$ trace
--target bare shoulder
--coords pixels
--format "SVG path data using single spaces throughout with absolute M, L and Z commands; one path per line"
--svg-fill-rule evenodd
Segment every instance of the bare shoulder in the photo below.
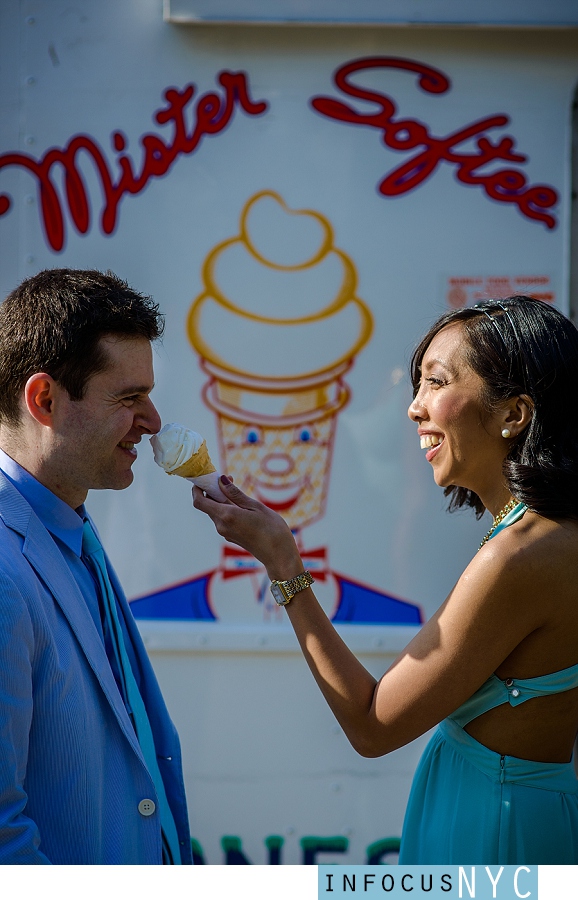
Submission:
M 507 657 L 507 663 L 521 664 L 523 668 L 530 662 L 538 668 L 535 674 L 578 662 L 576 649 L 578 638 L 578 523 L 570 520 L 550 520 L 529 512 L 519 522 L 505 529 L 483 547 L 472 561 L 463 576 L 483 599 L 483 603 L 500 627 L 517 632 L 520 641 L 512 656 Z
M 504 657 L 529 635 L 547 628 L 567 626 L 578 629 L 578 525 L 572 522 L 557 522 L 528 512 L 522 520 L 499 533 L 474 556 L 445 602 L 433 617 L 436 626 L 447 627 L 460 641 L 468 635 L 483 638 L 502 648 Z
M 534 588 L 577 585 L 576 592 L 578 597 L 578 522 L 570 520 L 551 520 L 528 511 L 520 521 L 502 531 L 482 548 L 470 564 L 472 568 L 491 577 L 497 577 L 525 585 L 534 594 Z

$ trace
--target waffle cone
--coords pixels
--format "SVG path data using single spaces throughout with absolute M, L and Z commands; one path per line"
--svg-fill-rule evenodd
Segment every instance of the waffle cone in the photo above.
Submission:
M 198 451 L 184 463 L 169 474 L 187 478 L 193 478 L 215 472 L 216 470 L 211 460 L 206 443 L 204 440 Z

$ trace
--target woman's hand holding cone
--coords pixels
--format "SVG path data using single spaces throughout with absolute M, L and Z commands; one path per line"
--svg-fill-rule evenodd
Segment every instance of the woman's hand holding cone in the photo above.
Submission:
M 198 487 L 193 488 L 193 503 L 196 508 L 204 512 L 212 519 L 217 531 L 225 540 L 240 545 L 264 565 L 271 580 L 285 580 L 295 577 L 303 571 L 303 564 L 291 530 L 283 518 L 260 502 L 246 495 L 225 476 L 221 476 L 220 488 L 227 499 L 228 503 L 219 503 L 204 495 Z

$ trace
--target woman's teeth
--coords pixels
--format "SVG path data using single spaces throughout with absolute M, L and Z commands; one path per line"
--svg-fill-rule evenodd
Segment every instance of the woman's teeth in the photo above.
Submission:
M 425 449 L 433 447 L 439 445 L 444 438 L 440 435 L 427 434 L 420 437 L 420 448 Z

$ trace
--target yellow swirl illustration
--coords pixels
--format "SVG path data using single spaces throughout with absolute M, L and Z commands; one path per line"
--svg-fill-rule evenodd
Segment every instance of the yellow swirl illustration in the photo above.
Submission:
M 329 372 L 352 360 L 370 338 L 373 327 L 372 316 L 366 304 L 356 296 L 357 276 L 353 262 L 343 251 L 335 247 L 332 225 L 321 213 L 308 209 L 291 210 L 277 192 L 261 191 L 249 199 L 241 213 L 239 234 L 218 244 L 207 255 L 202 270 L 204 290 L 193 302 L 188 318 L 187 328 L 191 344 L 203 359 L 237 376 L 270 380 L 272 390 L 277 381 L 286 382 L 288 377 L 301 379 Z M 309 271 L 329 260 L 341 268 L 341 282 L 334 296 L 323 306 L 299 315 L 273 315 L 255 311 L 240 305 L 221 289 L 216 271 L 217 265 L 223 265 L 239 250 L 247 254 L 260 265 L 275 272 L 286 273 L 289 279 L 293 273 Z M 324 334 L 321 323 L 343 325 L 337 342 L 338 354 L 312 368 L 302 366 L 291 374 L 262 369 L 259 356 L 252 353 L 250 368 L 248 362 L 242 365 L 226 356 L 216 327 L 210 328 L 207 322 L 209 313 L 216 317 L 215 307 L 221 310 L 221 328 L 226 327 L 238 335 L 246 334 L 248 321 L 267 328 L 256 328 L 252 335 L 257 343 L 279 342 L 281 361 L 283 352 L 295 352 L 300 347 L 318 345 Z M 276 204 L 275 214 L 293 218 L 298 222 L 303 217 L 318 226 L 322 237 L 310 255 L 296 263 L 283 263 L 272 258 L 272 254 L 265 255 L 252 234 L 250 219 L 252 212 L 266 201 Z M 338 323 L 337 317 L 345 311 L 348 316 Z M 332 341 L 331 328 L 327 329 L 327 338 Z M 308 356 L 309 365 L 314 360 Z

